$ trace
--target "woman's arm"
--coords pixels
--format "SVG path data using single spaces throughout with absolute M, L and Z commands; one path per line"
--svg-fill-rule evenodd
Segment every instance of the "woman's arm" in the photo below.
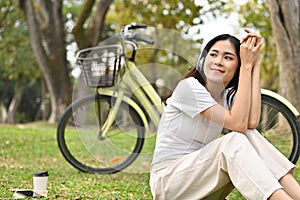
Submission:
M 248 129 L 255 129 L 258 125 L 260 120 L 261 110 L 261 96 L 260 77 L 260 64 L 259 57 L 253 68 L 252 75 L 252 83 L 251 90 L 252 88 L 251 95 L 251 104 L 249 116 L 248 125 Z
M 230 130 L 243 133 L 247 130 L 249 117 L 251 98 L 251 87 L 252 65 L 245 65 L 240 70 L 240 76 L 238 88 L 237 92 L 235 96 L 235 100 L 231 110 L 228 110 L 219 104 L 217 104 L 207 109 L 200 113 L 205 117 L 214 122 L 217 123 Z
M 248 129 L 253 129 L 257 127 L 259 123 L 260 119 L 261 111 L 261 96 L 260 77 L 260 60 L 259 53 L 258 51 L 258 56 L 253 68 L 252 75 L 251 95 L 251 103 L 249 115 L 248 125 Z M 250 30 L 246 29 L 244 30 L 248 33 L 247 36 L 242 39 L 242 43 L 244 41 L 251 36 L 257 38 L 257 40 L 255 46 L 259 46 L 260 47 L 262 46 L 261 37 L 259 34 L 251 32 Z

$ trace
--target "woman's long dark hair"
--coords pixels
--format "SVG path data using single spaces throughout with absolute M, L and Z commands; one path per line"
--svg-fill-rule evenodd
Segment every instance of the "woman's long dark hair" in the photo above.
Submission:
M 219 41 L 225 40 L 229 40 L 233 45 L 235 47 L 236 53 L 238 57 L 238 67 L 233 77 L 226 87 L 226 89 L 229 89 L 229 93 L 228 91 L 226 98 L 228 106 L 231 108 L 234 96 L 236 93 L 238 86 L 240 68 L 241 64 L 240 55 L 240 40 L 235 37 L 228 34 L 223 34 L 218 36 L 217 36 L 208 42 L 204 48 L 198 60 L 200 61 L 196 66 L 190 69 L 189 70 L 184 76 L 184 78 L 193 77 L 196 79 L 204 86 L 206 85 L 206 77 L 204 73 L 204 69 L 203 64 L 204 66 L 204 61 L 209 51 L 214 44 Z M 169 95 L 164 98 L 164 100 L 170 96 L 172 95 Z

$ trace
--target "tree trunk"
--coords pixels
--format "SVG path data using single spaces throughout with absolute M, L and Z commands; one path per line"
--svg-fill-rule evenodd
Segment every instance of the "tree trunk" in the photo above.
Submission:
M 44 1 L 39 1 L 25 0 L 20 0 L 21 5 L 25 13 L 26 19 L 28 25 L 32 48 L 36 57 L 48 90 L 50 94 L 51 113 L 48 120 L 51 124 L 57 121 L 67 105 L 71 102 L 72 87 L 67 66 L 65 42 L 64 39 L 64 28 L 62 12 L 62 0 Z
M 98 3 L 97 8 L 97 10 L 93 18 L 91 26 L 89 35 L 91 36 L 91 42 L 92 46 L 96 46 L 99 42 L 101 38 L 101 33 L 103 29 L 104 22 L 106 14 L 113 0 L 102 0 Z
M 87 37 L 86 32 L 84 28 L 85 23 L 89 16 L 92 11 L 93 5 L 94 7 L 95 0 L 85 0 L 82 6 L 82 9 L 81 9 L 76 22 L 72 30 L 72 34 L 74 35 L 74 39 L 77 44 L 78 48 L 81 49 L 85 48 L 90 47 L 90 39 L 91 38 Z
M 8 114 L 7 115 L 7 110 L 4 103 L 2 102 L 0 102 L 0 110 L 1 114 L 0 112 L 1 116 L 1 120 L 0 123 L 6 123 L 7 116 Z
M 102 0 L 98 2 L 97 9 L 94 16 L 92 18 L 90 25 L 86 30 L 85 25 L 90 16 L 90 13 L 92 13 L 92 10 L 95 3 L 95 0 L 85 0 L 83 4 L 82 8 L 72 32 L 74 36 L 74 40 L 75 40 L 77 44 L 79 49 L 81 49 L 97 45 L 101 39 L 101 32 L 102 32 L 106 14 L 113 0 Z
M 24 77 L 20 77 L 19 81 L 17 85 L 17 88 L 13 91 L 15 92 L 12 100 L 9 105 L 7 114 L 7 118 L 5 119 L 5 123 L 12 124 L 16 123 L 16 114 L 19 107 L 20 103 L 22 99 L 23 94 L 25 86 L 25 79 Z
M 279 87 L 279 93 L 288 99 L 296 108 L 300 109 L 300 77 L 300 34 L 300 0 L 268 0 L 269 7 L 273 32 L 275 39 L 279 62 L 279 74 L 280 78 Z

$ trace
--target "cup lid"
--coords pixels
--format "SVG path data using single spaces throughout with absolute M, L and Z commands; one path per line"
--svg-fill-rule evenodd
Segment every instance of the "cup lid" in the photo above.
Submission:
M 38 177 L 42 177 L 49 176 L 48 171 L 44 171 L 46 172 L 35 172 L 33 175 L 33 176 Z

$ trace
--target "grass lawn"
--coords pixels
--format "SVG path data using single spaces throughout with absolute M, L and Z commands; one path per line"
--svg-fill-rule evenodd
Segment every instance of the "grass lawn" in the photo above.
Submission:
M 18 125 L 14 126 L 0 125 L 0 199 L 11 199 L 13 194 L 12 190 L 16 188 L 27 189 L 32 189 L 32 174 L 37 171 L 49 171 L 48 192 L 48 199 L 142 199 L 152 199 L 149 184 L 149 173 L 131 173 L 121 172 L 109 175 L 101 175 L 89 174 L 80 172 L 67 163 L 59 151 L 56 141 L 56 126 L 43 123 L 33 123 L 35 124 Z M 229 195 L 230 200 L 242 199 L 241 195 L 236 191 Z M 296 178 L 300 183 L 300 168 L 296 172 Z M 298 168 L 300 167 L 298 162 Z

